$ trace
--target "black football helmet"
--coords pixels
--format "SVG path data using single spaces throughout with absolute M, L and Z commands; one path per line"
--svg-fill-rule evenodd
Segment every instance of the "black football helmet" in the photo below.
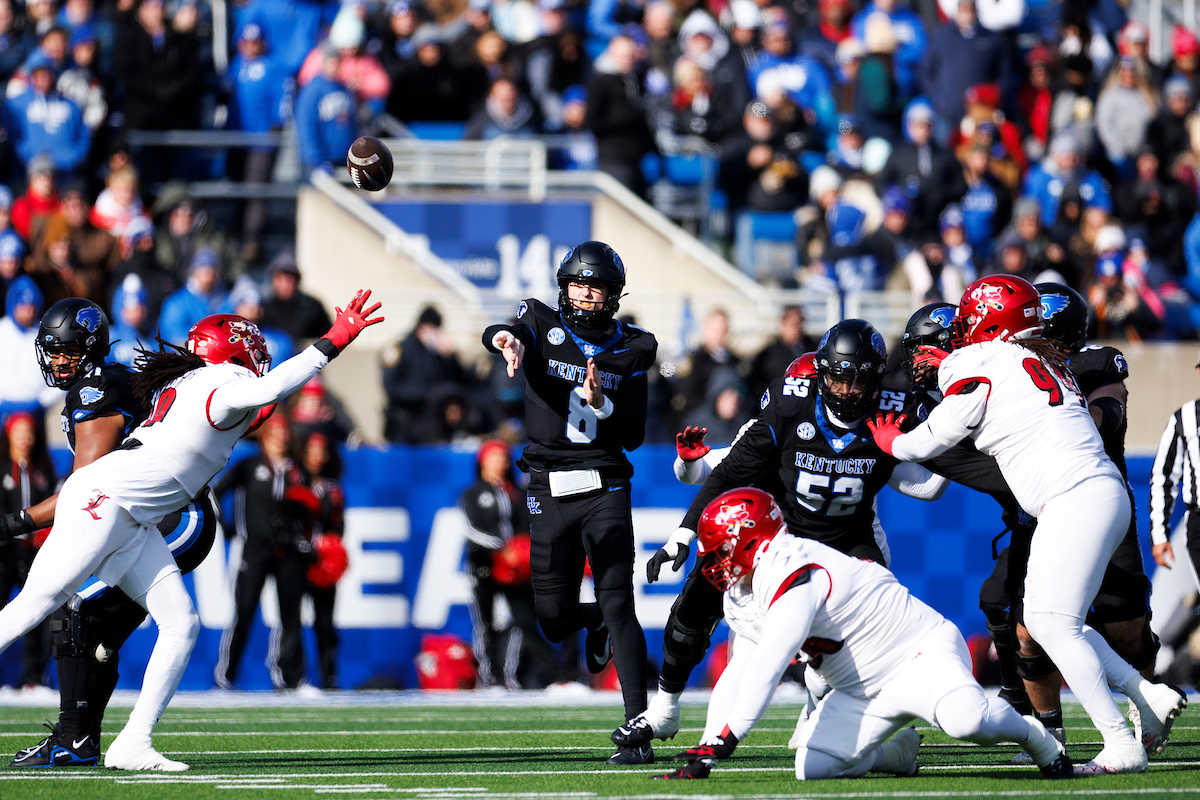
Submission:
M 820 398 L 839 420 L 846 422 L 859 420 L 867 416 L 875 406 L 887 360 L 886 347 L 883 337 L 868 321 L 858 319 L 840 321 L 825 333 L 816 352 L 815 358 Z M 831 383 L 835 381 L 850 385 L 846 392 L 834 392 Z
M 923 388 L 931 388 L 936 385 L 936 372 L 928 369 L 917 370 L 912 360 L 920 346 L 927 345 L 934 346 L 946 352 L 952 351 L 954 336 L 954 321 L 957 311 L 956 305 L 939 301 L 922 307 L 911 316 L 899 343 L 905 356 L 903 367 L 905 374 L 914 385 Z
M 1039 283 L 1034 286 L 1041 296 L 1041 307 L 1043 322 L 1043 337 L 1060 342 L 1068 350 L 1072 352 L 1078 351 L 1086 344 L 1087 338 L 1089 308 L 1085 299 L 1075 290 L 1068 286 L 1056 283 Z
M 93 369 L 103 363 L 109 352 L 109 321 L 101 308 L 91 301 L 81 298 L 67 298 L 56 303 L 46 311 L 40 323 L 35 346 L 42 373 L 47 385 L 59 388 L 66 388 Z M 51 362 L 52 355 L 62 354 L 79 357 L 74 362 L 57 368 Z
M 586 241 L 571 249 L 563 259 L 557 273 L 557 281 L 560 289 L 559 298 L 559 309 L 567 321 L 581 327 L 596 329 L 606 329 L 619 309 L 619 303 L 625 284 L 625 270 L 622 260 L 609 245 L 596 241 Z M 585 310 L 574 307 L 568 297 L 567 287 L 572 282 L 599 283 L 609 290 L 606 300 L 599 309 Z

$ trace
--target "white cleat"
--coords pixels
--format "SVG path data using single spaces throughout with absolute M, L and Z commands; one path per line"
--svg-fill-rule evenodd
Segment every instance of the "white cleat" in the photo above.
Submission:
M 1038 723 L 1046 732 L 1065 748 L 1066 737 L 1065 736 L 1065 729 L 1061 727 L 1045 728 L 1040 721 L 1033 717 L 1026 716 L 1026 719 L 1031 719 Z M 1030 766 L 1036 763 L 1033 757 L 1027 752 L 1023 750 L 1012 758 L 1009 763 L 1015 766 Z
M 141 741 L 133 741 L 131 737 L 123 738 L 120 734 L 104 753 L 104 768 L 137 771 L 182 772 L 190 769 L 188 764 L 170 759 L 155 749 L 148 738 Z
M 1152 684 L 1148 691 L 1143 692 L 1142 703 L 1137 703 L 1138 721 L 1135 725 L 1135 731 L 1140 734 L 1138 738 L 1147 754 L 1157 755 L 1165 751 L 1172 725 L 1187 706 L 1187 698 L 1183 691 L 1169 684 Z
M 1075 776 L 1083 776 L 1146 772 L 1148 768 L 1148 760 L 1146 752 L 1140 744 L 1131 739 L 1128 743 L 1107 744 L 1101 752 L 1091 760 L 1083 764 L 1075 764 L 1074 769 Z
M 804 740 L 804 731 L 811 716 L 810 705 L 806 704 L 800 714 L 794 731 L 788 743 L 789 750 L 796 750 L 800 747 Z
M 902 777 L 912 777 L 917 775 L 919 770 L 917 759 L 920 744 L 923 738 L 913 726 L 902 729 L 894 735 L 892 739 L 883 746 L 894 748 L 887 758 L 890 768 L 886 770 Z M 898 764 L 892 763 L 894 759 Z
M 672 699 L 672 695 L 659 691 L 651 698 L 646 710 L 643 715 L 653 728 L 655 737 L 662 740 L 672 739 L 678 732 L 680 727 L 680 705 L 678 699 Z

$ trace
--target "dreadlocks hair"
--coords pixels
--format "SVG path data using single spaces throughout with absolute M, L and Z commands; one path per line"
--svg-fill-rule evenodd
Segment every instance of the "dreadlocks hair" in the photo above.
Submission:
M 1058 341 L 1047 338 L 1039 334 L 1026 338 L 1009 340 L 1028 350 L 1061 375 L 1065 376 L 1070 375 L 1069 368 L 1069 361 L 1070 353 Z
M 157 350 L 138 348 L 134 366 L 136 370 L 131 380 L 132 391 L 137 400 L 147 408 L 152 405 L 155 393 L 178 378 L 196 369 L 208 365 L 202 358 L 178 346 L 166 341 L 156 334 L 154 338 L 158 346 Z

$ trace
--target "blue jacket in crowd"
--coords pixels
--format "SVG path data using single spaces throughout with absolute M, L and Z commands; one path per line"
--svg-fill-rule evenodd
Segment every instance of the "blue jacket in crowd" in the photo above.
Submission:
M 897 83 L 903 95 L 912 96 L 918 94 L 921 65 L 924 60 L 928 45 L 924 24 L 920 17 L 908 8 L 898 7 L 887 15 L 892 23 L 897 43 L 894 59 Z M 854 17 L 851 23 L 851 34 L 860 41 L 865 41 L 865 21 L 873 12 L 885 13 L 872 2 L 866 5 L 861 12 Z
M 317 167 L 328 164 L 344 164 L 348 150 L 358 135 L 356 104 L 352 95 L 343 85 L 328 78 L 323 74 L 319 74 L 298 92 L 294 114 L 300 158 L 306 173 Z
M 340 7 L 338 0 L 251 0 L 240 13 L 238 20 L 238 38 L 242 26 L 253 22 L 260 26 L 273 54 L 285 74 L 295 75 L 309 53 L 319 40 L 321 30 L 332 23 Z
M 1082 167 L 1077 170 L 1075 175 L 1067 178 L 1058 175 L 1042 163 L 1031 168 L 1026 177 L 1023 194 L 1031 195 L 1040 203 L 1042 224 L 1048 227 L 1053 224 L 1057 216 L 1059 200 L 1066 185 L 1070 182 L 1078 184 L 1081 199 L 1086 207 L 1095 206 L 1111 212 L 1113 207 L 1110 193 L 1098 172 Z
M 770 72 L 788 92 L 795 103 L 802 108 L 814 111 L 821 133 L 827 137 L 827 146 L 831 148 L 836 145 L 837 115 L 830 79 L 821 65 L 816 59 L 797 52 L 786 58 L 781 58 L 764 50 L 750 67 L 748 74 L 752 90 L 756 88 L 760 77 Z
M 166 298 L 162 306 L 159 319 L 159 331 L 162 338 L 177 345 L 184 345 L 191 327 L 206 316 L 219 312 L 225 301 L 226 294 L 220 289 L 207 296 L 201 294 L 189 283 Z
M 284 71 L 279 62 L 271 53 L 258 58 L 248 60 L 239 55 L 234 58 L 230 66 L 229 74 L 233 82 L 233 93 L 234 101 L 231 105 L 230 128 L 251 132 L 267 132 L 281 127 L 288 113 L 291 97 L 292 77 Z
M 954 21 L 939 27 L 933 34 L 925 67 L 924 89 L 942 119 L 952 123 L 964 116 L 964 95 L 971 86 L 983 83 L 997 83 L 1005 93 L 1010 89 L 1011 77 L 1010 61 L 1005 41 L 1001 36 L 977 24 L 969 37 L 963 35 Z
M 44 153 L 50 156 L 57 170 L 71 171 L 77 168 L 86 156 L 90 145 L 91 131 L 83 121 L 81 109 L 55 90 L 44 96 L 31 87 L 19 95 L 7 100 L 10 136 L 19 159 L 26 165 L 35 157 Z
M 967 191 L 960 201 L 963 220 L 964 235 L 978 257 L 982 260 L 991 257 L 995 237 L 999 234 L 996 217 L 1001 205 L 1002 197 L 1001 193 L 1007 191 L 998 181 L 984 180 L 975 186 L 968 186 Z

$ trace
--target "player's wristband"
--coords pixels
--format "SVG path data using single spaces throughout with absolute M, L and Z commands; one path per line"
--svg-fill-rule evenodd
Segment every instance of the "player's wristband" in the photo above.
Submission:
M 615 409 L 611 399 L 605 395 L 603 404 L 598 408 L 593 408 L 596 418 L 599 420 L 603 420 L 609 418 Z
M 340 352 L 330 339 L 326 338 L 322 338 L 314 342 L 313 346 L 326 356 L 329 360 L 333 360 Z

